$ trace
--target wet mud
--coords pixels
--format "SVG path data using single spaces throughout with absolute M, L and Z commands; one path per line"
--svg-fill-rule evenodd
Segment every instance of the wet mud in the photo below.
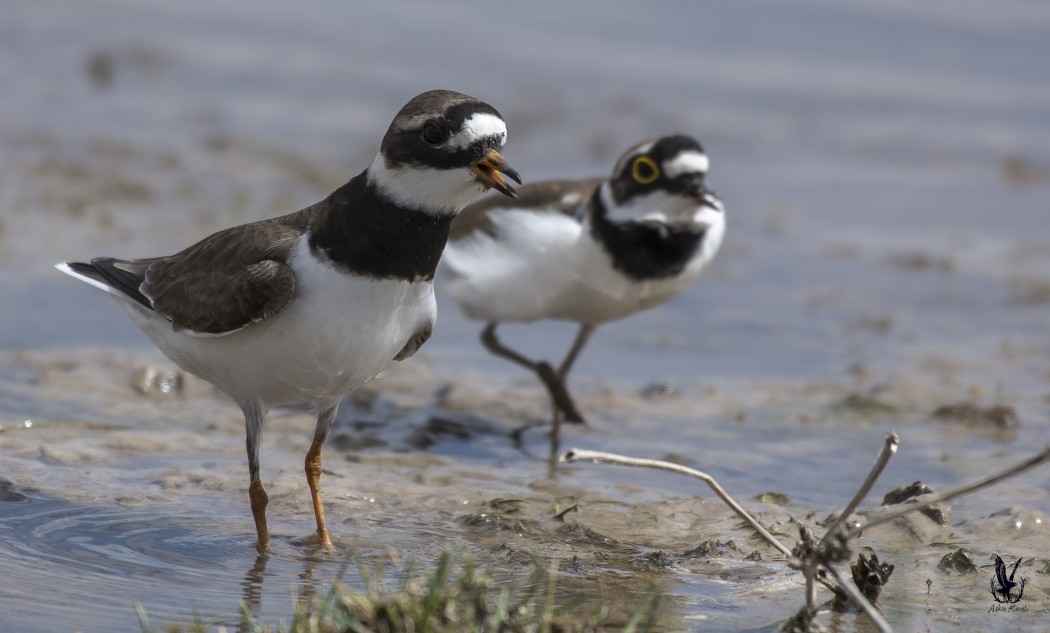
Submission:
M 262 455 L 275 551 L 257 560 L 247 495 L 242 423 L 237 408 L 206 384 L 173 368 L 154 354 L 85 349 L 75 353 L 25 352 L 3 356 L 3 373 L 20 379 L 3 385 L 3 400 L 39 414 L 0 429 L 5 468 L 1 506 L 0 563 L 21 581 L 5 590 L 5 599 L 26 609 L 9 622 L 32 622 L 45 610 L 58 620 L 75 619 L 87 630 L 134 621 L 129 604 L 144 603 L 154 620 L 189 620 L 195 610 L 234 622 L 242 600 L 264 621 L 289 617 L 292 595 L 309 598 L 338 580 L 361 583 L 351 558 L 396 571 L 409 559 L 427 563 L 449 547 L 471 554 L 506 579 L 523 576 L 536 559 L 557 568 L 563 591 L 593 600 L 612 595 L 640 598 L 654 586 L 665 596 L 660 619 L 671 630 L 699 621 L 727 631 L 776 626 L 802 606 L 802 577 L 701 484 L 666 474 L 600 465 L 547 463 L 544 431 L 536 427 L 518 444 L 514 431 L 547 413 L 539 390 L 457 377 L 450 383 L 432 358 L 396 366 L 346 400 L 324 455 L 323 493 L 338 551 L 329 556 L 310 545 L 313 519 L 301 463 L 314 425 L 309 412 L 279 411 L 266 424 Z M 1024 455 L 996 424 L 991 434 L 934 416 L 940 390 L 912 383 L 883 387 L 880 399 L 893 404 L 874 408 L 841 385 L 824 382 L 679 387 L 675 396 L 654 396 L 644 387 L 618 385 L 580 394 L 593 420 L 590 428 L 568 427 L 565 442 L 599 450 L 653 454 L 709 471 L 773 533 L 791 545 L 801 524 L 819 532 L 864 477 L 888 428 L 900 431 L 904 446 L 860 514 L 924 491 L 892 491 L 921 479 L 942 489 L 992 471 Z M 1038 472 L 959 501 L 940 515 L 916 513 L 863 535 L 854 545 L 895 566 L 880 599 L 890 621 L 937 627 L 986 617 L 992 557 L 1000 551 L 1024 560 L 1020 569 L 1032 579 L 1027 595 L 1036 605 L 1047 596 L 1040 581 L 1047 566 L 1047 472 Z M 855 615 L 835 615 L 837 630 L 853 630 Z M 637 444 L 639 433 L 664 435 L 652 443 Z M 944 563 L 959 551 L 971 565 Z

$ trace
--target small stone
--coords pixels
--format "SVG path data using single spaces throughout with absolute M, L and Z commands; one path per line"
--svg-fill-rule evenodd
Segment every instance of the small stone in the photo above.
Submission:
M 970 553 L 965 550 L 960 548 L 954 552 L 947 554 L 942 558 L 937 567 L 941 571 L 947 574 L 969 574 L 977 572 L 977 568 Z

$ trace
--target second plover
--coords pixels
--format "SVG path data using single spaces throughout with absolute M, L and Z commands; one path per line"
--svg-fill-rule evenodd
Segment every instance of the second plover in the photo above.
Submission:
M 481 338 L 488 351 L 536 372 L 552 398 L 552 449 L 556 447 L 560 420 L 583 422 L 565 384 L 572 365 L 597 326 L 664 303 L 686 289 L 718 252 L 725 230 L 724 204 L 706 185 L 709 159 L 699 142 L 687 136 L 675 135 L 640 143 L 621 156 L 608 179 L 540 182 L 521 187 L 516 201 L 488 198 L 466 208 L 452 224 L 449 244 L 442 262 L 446 288 L 468 317 L 486 322 Z M 580 324 L 570 351 L 556 368 L 546 362 L 534 360 L 502 344 L 495 335 L 500 322 L 529 322 L 541 319 L 567 320 Z

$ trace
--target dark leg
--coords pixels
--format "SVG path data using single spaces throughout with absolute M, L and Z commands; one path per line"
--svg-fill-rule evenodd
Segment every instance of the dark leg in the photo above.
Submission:
M 534 372 L 537 371 L 537 363 L 528 359 L 511 349 L 506 347 L 500 342 L 496 336 L 495 332 L 498 322 L 489 322 L 481 333 L 481 340 L 485 347 L 492 353 L 522 366 Z
M 568 374 L 582 349 L 588 341 L 596 326 L 585 324 L 581 324 L 580 328 L 569 352 L 560 365 L 557 374 L 558 378 L 563 382 L 566 381 Z
M 589 326 L 581 326 L 581 332 L 574 343 L 569 355 L 562 364 L 562 368 L 556 373 L 549 363 L 532 361 L 513 350 L 504 346 L 496 337 L 495 331 L 497 322 L 489 322 L 482 332 L 481 340 L 487 349 L 493 354 L 511 361 L 524 367 L 535 373 L 547 389 L 552 401 L 554 409 L 563 412 L 565 421 L 582 424 L 584 421 L 565 385 L 564 379 L 558 376 L 564 370 L 566 374 L 572 363 L 593 327 Z M 583 335 L 583 329 L 587 329 L 587 336 Z M 555 432 L 559 425 L 555 424 Z
M 260 478 L 259 449 L 259 443 L 264 415 L 258 402 L 253 402 L 242 405 L 246 426 L 246 444 L 249 466 L 250 483 L 249 488 L 249 495 L 251 507 L 257 530 L 257 548 L 260 553 L 268 552 L 270 547 L 268 531 L 265 513 L 268 502 L 268 498 Z
M 319 481 L 322 470 L 321 459 L 321 449 L 328 432 L 333 424 L 338 406 L 338 402 L 332 405 L 328 405 L 320 409 L 313 441 L 305 459 L 305 470 L 313 504 L 317 526 L 317 534 L 320 545 L 327 550 L 334 549 L 326 523 L 322 501 L 319 489 Z
M 558 406 L 553 407 L 551 424 L 549 460 L 551 469 L 557 468 L 556 467 L 560 446 L 560 428 L 563 416 L 563 412 Z
M 595 329 L 594 325 L 581 324 L 580 328 L 569 352 L 563 360 L 555 376 L 561 388 L 568 398 L 568 391 L 566 383 L 569 372 L 580 352 Z M 552 427 L 550 457 L 552 462 L 556 461 L 560 446 L 560 426 L 564 412 L 570 422 L 584 422 L 573 404 L 572 412 L 567 411 L 559 407 L 555 407 L 552 418 Z M 575 413 L 576 419 L 571 412 Z

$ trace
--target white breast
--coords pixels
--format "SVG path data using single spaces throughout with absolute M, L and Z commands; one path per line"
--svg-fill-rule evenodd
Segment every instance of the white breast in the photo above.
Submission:
M 460 304 L 467 316 L 484 321 L 531 321 L 547 318 L 597 324 L 618 319 L 665 302 L 688 287 L 718 250 L 724 229 L 721 219 L 710 227 L 702 248 L 679 276 L 638 282 L 614 268 L 611 257 L 591 236 L 588 227 L 561 213 L 508 209 L 489 213 L 495 235 L 478 232 L 449 244 L 442 261 L 445 283 L 442 290 L 450 293 Z
M 348 275 L 324 260 L 319 260 L 310 252 L 305 235 L 297 244 L 288 262 L 296 276 L 295 299 L 279 314 L 227 336 L 201 338 L 173 332 L 168 321 L 129 302 L 122 301 L 137 324 L 167 356 L 184 369 L 211 382 L 239 402 L 247 398 L 259 398 L 268 406 L 327 401 L 345 394 L 378 375 L 417 332 L 432 325 L 437 314 L 432 283 L 367 279 Z
M 512 208 L 489 213 L 489 219 L 493 223 L 496 235 L 477 232 L 449 243 L 441 260 L 445 283 L 442 288 L 455 298 L 469 317 L 489 321 L 528 321 L 547 317 L 551 302 L 567 285 L 575 268 L 576 246 L 581 237 L 581 227 L 575 220 L 557 212 L 546 213 Z

